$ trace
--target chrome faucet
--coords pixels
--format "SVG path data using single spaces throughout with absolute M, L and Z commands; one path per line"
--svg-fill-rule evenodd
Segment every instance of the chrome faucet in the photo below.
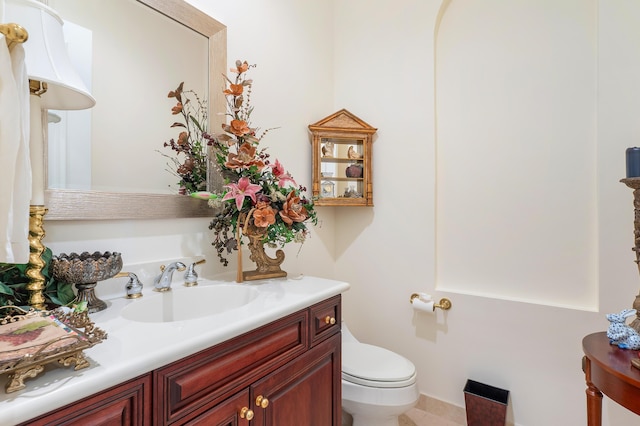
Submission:
M 131 299 L 142 297 L 142 291 L 143 287 L 142 283 L 138 279 L 137 275 L 131 272 L 120 272 L 114 276 L 114 278 L 123 277 L 128 277 L 129 280 L 125 288 L 126 292 L 126 298 Z
M 206 262 L 206 259 L 202 259 L 196 262 L 191 263 L 184 275 L 184 286 L 190 287 L 197 285 L 198 275 L 195 270 L 195 266 Z
M 174 262 L 166 266 L 161 264 L 161 274 L 157 276 L 154 280 L 154 291 L 163 292 L 171 290 L 171 283 L 174 270 L 183 271 L 187 268 L 182 262 Z

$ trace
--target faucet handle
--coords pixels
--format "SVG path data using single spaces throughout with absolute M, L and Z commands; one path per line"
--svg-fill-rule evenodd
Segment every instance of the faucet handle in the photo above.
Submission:
M 184 275 L 184 286 L 190 287 L 197 285 L 198 275 L 195 270 L 195 266 L 205 263 L 207 259 L 202 259 L 191 264 L 190 265 Z
M 114 278 L 125 277 L 129 277 L 129 280 L 125 287 L 126 294 L 126 298 L 131 299 L 142 297 L 142 293 L 143 285 L 139 280 L 136 274 L 131 272 L 120 272 L 114 276 Z

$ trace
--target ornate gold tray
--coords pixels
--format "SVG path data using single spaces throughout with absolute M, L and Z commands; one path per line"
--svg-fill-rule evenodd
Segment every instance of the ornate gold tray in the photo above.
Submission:
M 44 366 L 55 361 L 66 367 L 75 364 L 75 371 L 89 366 L 89 362 L 85 358 L 82 351 L 99 343 L 107 338 L 107 334 L 93 324 L 89 318 L 87 311 L 79 312 L 70 310 L 66 312 L 60 308 L 50 311 L 31 310 L 27 311 L 14 306 L 1 306 L 0 314 L 17 312 L 17 315 L 6 315 L 0 319 L 0 374 L 9 374 L 5 390 L 9 393 L 25 388 L 24 379 L 29 378 L 34 378 L 44 370 Z

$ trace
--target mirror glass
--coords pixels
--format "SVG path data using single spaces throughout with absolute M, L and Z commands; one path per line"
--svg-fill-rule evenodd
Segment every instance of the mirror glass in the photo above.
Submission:
M 171 128 L 172 123 L 181 121 L 182 116 L 170 114 L 176 100 L 166 95 L 183 81 L 185 90 L 193 90 L 208 106 L 211 126 L 219 126 L 214 112 L 225 108 L 218 105 L 224 101 L 212 88 L 226 67 L 226 35 L 224 26 L 185 2 L 160 0 L 49 0 L 49 4 L 65 21 L 65 35 L 72 60 L 96 101 L 95 108 L 79 111 L 49 111 L 47 158 L 48 177 L 47 206 L 49 211 L 45 219 L 103 219 L 165 217 L 187 217 L 207 215 L 206 203 L 176 195 L 178 178 L 171 173 L 171 162 L 165 155 L 173 156 L 173 152 L 162 144 L 179 135 L 179 128 Z M 149 206 L 136 206 L 138 202 L 149 203 L 150 197 L 156 202 L 169 202 L 169 206 L 160 212 Z

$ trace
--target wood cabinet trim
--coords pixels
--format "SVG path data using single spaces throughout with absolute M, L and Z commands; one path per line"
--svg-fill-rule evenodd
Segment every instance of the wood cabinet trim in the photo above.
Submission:
M 152 416 L 151 407 L 152 401 L 152 377 L 149 373 L 73 403 L 39 417 L 20 424 L 19 426 L 49 426 L 53 424 L 63 424 L 67 426 L 83 426 L 89 424 L 95 426 L 115 424 L 111 421 L 118 417 L 127 424 L 138 425 L 151 425 Z

